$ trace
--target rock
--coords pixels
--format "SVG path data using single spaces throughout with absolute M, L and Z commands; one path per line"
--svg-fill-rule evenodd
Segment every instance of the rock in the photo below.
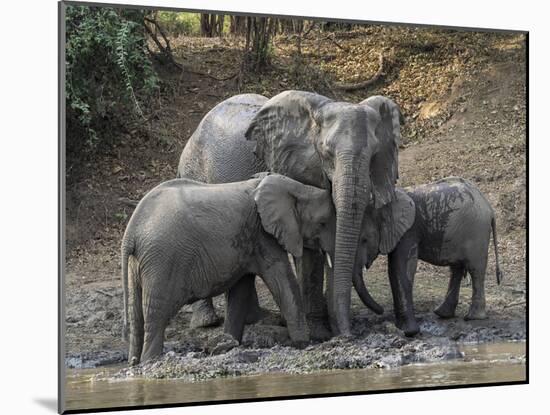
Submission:
M 256 350 L 241 350 L 236 356 L 236 361 L 238 361 L 244 363 L 254 363 L 258 361 L 261 356 L 261 352 Z

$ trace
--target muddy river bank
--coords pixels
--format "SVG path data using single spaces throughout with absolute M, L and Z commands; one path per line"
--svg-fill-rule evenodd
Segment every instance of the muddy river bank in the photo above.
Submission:
M 232 349 L 221 347 L 226 340 L 222 326 L 194 329 L 189 326 L 191 316 L 190 307 L 183 307 L 166 329 L 164 354 L 160 358 L 131 368 L 127 366 L 127 346 L 122 339 L 122 292 L 116 254 L 110 260 L 97 263 L 97 267 L 70 266 L 67 273 L 65 311 L 65 359 L 67 408 L 81 408 L 163 404 L 249 398 L 434 386 L 519 381 L 524 380 L 526 367 L 525 279 L 520 272 L 510 273 L 504 283 L 497 286 L 492 278 L 488 278 L 486 286 L 488 319 L 480 321 L 464 321 L 471 295 L 471 286 L 464 280 L 455 319 L 442 320 L 432 312 L 442 300 L 447 287 L 448 275 L 445 269 L 419 264 L 419 275 L 415 283 L 415 308 L 421 331 L 416 337 L 408 338 L 394 326 L 392 298 L 384 262 L 376 263 L 365 278 L 371 292 L 385 310 L 382 315 L 376 315 L 365 308 L 356 294 L 352 294 L 352 339 L 335 338 L 322 343 L 313 343 L 300 350 L 291 347 L 286 327 L 281 324 L 280 312 L 262 281 L 256 280 L 260 304 L 268 313 L 259 323 L 246 326 L 242 344 Z M 223 318 L 224 300 L 222 296 L 213 299 L 217 313 Z
M 242 345 L 232 350 L 224 348 L 225 339 L 222 326 L 194 329 L 189 327 L 191 315 L 190 307 L 184 307 L 168 325 L 165 335 L 165 354 L 160 359 L 128 370 L 119 376 L 144 376 L 154 378 L 185 378 L 191 381 L 231 375 L 265 373 L 276 370 L 292 373 L 307 373 L 318 370 L 382 367 L 395 367 L 410 363 L 439 361 L 457 357 L 457 349 L 460 345 L 526 340 L 525 311 L 521 301 L 525 291 L 523 286 L 511 281 L 495 288 L 490 280 L 487 288 L 488 319 L 479 321 L 465 321 L 462 317 L 467 313 L 471 288 L 465 282 L 455 318 L 444 320 L 437 317 L 432 310 L 436 308 L 445 290 L 448 277 L 418 279 L 415 305 L 422 332 L 413 338 L 407 338 L 394 325 L 391 295 L 386 275 L 372 272 L 368 277 L 368 284 L 385 311 L 383 315 L 376 315 L 365 308 L 354 292 L 352 299 L 352 339 L 347 340 L 336 338 L 323 343 L 314 343 L 302 350 L 291 347 L 286 327 L 282 325 L 279 311 L 266 287 L 258 280 L 257 289 L 261 305 L 268 313 L 258 324 L 246 326 Z M 121 363 L 127 361 L 127 346 L 122 339 L 122 290 L 116 273 L 112 279 L 87 282 L 69 279 L 66 303 L 65 366 L 70 369 L 81 369 Z M 223 317 L 224 300 L 222 295 L 213 300 L 218 314 Z
M 175 403 L 191 403 L 237 399 L 250 399 L 336 393 L 374 391 L 473 384 L 480 385 L 498 382 L 520 382 L 526 379 L 525 355 L 526 351 L 525 342 L 494 343 L 475 345 L 457 345 L 455 357 L 429 363 L 413 363 L 395 367 L 339 370 L 323 370 L 305 374 L 294 374 L 278 371 L 256 375 L 212 379 L 199 382 L 190 382 L 185 379 L 152 379 L 142 374 L 126 377 L 120 377 L 127 370 L 122 364 L 92 369 L 68 369 L 65 386 L 66 410 L 77 409 L 119 407 L 138 405 L 167 405 Z

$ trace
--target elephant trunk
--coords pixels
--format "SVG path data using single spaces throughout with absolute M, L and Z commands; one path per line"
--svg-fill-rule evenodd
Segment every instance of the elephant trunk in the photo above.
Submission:
M 384 311 L 383 307 L 376 302 L 372 297 L 368 291 L 365 285 L 364 281 L 362 277 L 362 269 L 358 270 L 360 271 L 354 273 L 353 278 L 353 284 L 355 289 L 363 303 L 370 309 L 377 314 L 381 315 Z
M 333 277 L 328 282 L 328 308 L 331 326 L 334 335 L 351 336 L 350 317 L 351 287 L 360 230 L 365 209 L 370 194 L 369 163 L 365 157 L 343 154 L 336 158 L 332 192 L 336 211 L 336 229 L 334 267 Z

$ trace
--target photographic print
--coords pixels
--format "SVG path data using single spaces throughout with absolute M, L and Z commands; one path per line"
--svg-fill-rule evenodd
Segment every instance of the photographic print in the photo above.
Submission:
M 527 73 L 528 33 L 516 31 L 368 22 L 324 19 L 60 2 L 60 166 L 62 227 L 60 231 L 60 412 L 140 408 L 470 386 L 527 383 Z

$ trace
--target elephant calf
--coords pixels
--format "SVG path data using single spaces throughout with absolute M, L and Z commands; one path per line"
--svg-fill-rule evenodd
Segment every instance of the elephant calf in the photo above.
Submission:
M 183 305 L 227 292 L 225 332 L 241 341 L 249 299 L 254 287 L 254 275 L 259 275 L 268 287 L 286 320 L 290 337 L 296 345 L 309 341 L 308 329 L 297 282 L 290 267 L 287 251 L 300 258 L 304 246 L 317 249 L 333 250 L 334 221 L 335 213 L 329 191 L 305 185 L 283 176 L 275 174 L 240 182 L 223 184 L 205 184 L 186 179 L 177 179 L 166 182 L 153 189 L 140 201 L 129 222 L 122 243 L 122 273 L 124 292 L 124 334 L 127 339 L 129 330 L 129 363 L 134 364 L 162 354 L 165 329 L 169 321 Z
M 448 177 L 432 183 L 404 189 L 396 189 L 397 198 L 392 204 L 392 213 L 385 218 L 379 218 L 375 215 L 366 215 L 363 223 L 362 238 L 369 256 L 368 262 L 369 266 L 379 253 L 387 253 L 377 245 L 377 233 L 381 223 L 389 220 L 408 229 L 388 254 L 388 268 L 393 297 L 397 325 L 408 335 L 415 335 L 419 330 L 414 314 L 412 295 L 414 278 L 418 259 L 439 266 L 451 266 L 451 276 L 445 300 L 434 312 L 443 319 L 453 317 L 458 303 L 461 280 L 468 272 L 472 279 L 472 301 L 465 319 L 486 319 L 484 286 L 490 238 L 492 230 L 495 253 L 497 281 L 499 284 L 502 276 L 499 266 L 495 217 L 492 207 L 476 186 L 464 179 L 455 177 Z M 384 214 L 383 209 L 377 214 Z

